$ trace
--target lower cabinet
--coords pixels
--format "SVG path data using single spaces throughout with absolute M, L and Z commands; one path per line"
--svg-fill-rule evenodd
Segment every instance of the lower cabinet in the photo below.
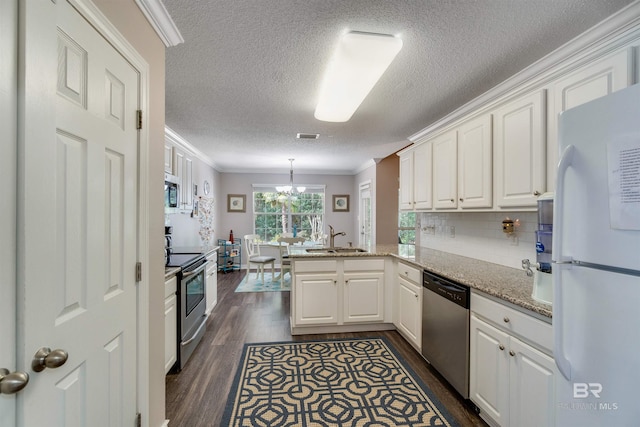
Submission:
M 164 360 L 165 364 L 165 374 L 169 372 L 169 371 L 177 361 L 177 297 L 176 293 L 177 289 L 177 276 L 173 276 L 165 282 L 165 334 L 165 356 Z
M 207 255 L 207 266 L 205 274 L 206 303 L 206 309 L 205 313 L 208 314 L 210 313 L 217 303 L 217 252 L 215 251 Z
M 326 259 L 324 260 L 297 260 L 293 261 L 294 286 L 291 293 L 294 303 L 291 327 L 375 323 L 384 322 L 384 295 L 385 259 Z
M 542 352 L 526 342 L 526 332 L 531 331 L 533 336 L 543 333 L 551 333 L 550 325 L 541 325 L 537 319 L 526 319 L 522 313 L 512 313 L 516 311 L 505 306 L 498 315 L 505 326 L 493 322 L 491 318 L 486 318 L 480 313 L 472 312 L 470 323 L 470 398 L 480 409 L 480 416 L 491 425 L 499 426 L 528 427 L 551 426 L 554 422 L 554 362 L 551 356 Z M 496 311 L 492 310 L 490 317 L 496 316 Z M 472 300 L 472 309 L 475 295 Z
M 419 351 L 421 351 L 422 343 L 422 300 L 423 296 L 421 283 L 422 277 L 422 271 L 405 263 L 398 262 L 398 275 L 396 281 L 396 289 L 395 293 L 396 303 L 394 321 L 396 328 L 411 345 Z

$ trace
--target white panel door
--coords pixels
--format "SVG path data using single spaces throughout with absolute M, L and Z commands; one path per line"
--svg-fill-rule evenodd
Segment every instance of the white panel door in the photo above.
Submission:
M 425 143 L 417 147 L 414 152 L 413 171 L 413 195 L 415 209 L 431 209 L 433 205 L 432 198 L 432 144 Z
M 416 349 L 421 350 L 422 330 L 421 324 L 422 318 L 422 290 L 419 286 L 415 285 L 401 277 L 398 277 L 398 287 L 397 292 L 398 302 L 397 327 Z
M 413 210 L 413 152 L 406 153 L 400 156 L 399 165 L 400 189 L 399 206 L 400 210 Z
M 492 146 L 491 115 L 487 114 L 463 124 L 458 130 L 458 191 L 459 207 L 464 208 L 492 208 Z
M 0 161 L 0 173 L 3 185 L 2 193 L 3 205 L 0 211 L 0 223 L 5 229 L 0 247 L 0 288 L 1 292 L 0 303 L 0 368 L 13 372 L 17 370 L 16 353 L 16 238 L 16 211 L 17 147 L 16 134 L 17 114 L 17 96 L 16 92 L 17 80 L 17 14 L 18 4 L 17 0 L 2 0 L 0 4 L 0 143 L 1 150 Z M 15 426 L 16 395 L 1 395 L 0 400 L 0 426 Z
M 344 293 L 343 320 L 345 323 L 354 322 L 371 322 L 382 321 L 384 317 L 383 295 L 384 291 L 384 272 L 353 273 L 344 273 Z
M 337 274 L 333 273 L 320 274 L 295 274 L 295 291 L 296 325 L 305 325 L 338 324 L 338 293 Z
M 545 123 L 545 91 L 542 90 L 512 101 L 499 109 L 494 114 L 494 161 L 497 203 L 498 207 L 523 207 L 536 206 L 538 196 L 546 190 Z
M 38 373 L 31 371 L 31 383 L 19 396 L 18 413 L 21 427 L 39 426 L 68 427 L 133 425 L 136 411 L 136 294 L 135 267 L 137 256 L 138 133 L 136 115 L 140 93 L 138 72 L 66 1 L 49 2 L 26 0 L 22 11 L 25 28 L 23 100 L 20 124 L 22 150 L 18 232 L 21 243 L 18 253 L 21 326 L 18 332 L 18 352 L 23 367 L 30 367 L 33 354 L 41 347 L 59 348 L 68 351 L 68 360 L 63 366 Z
M 433 185 L 434 207 L 437 209 L 453 209 L 457 207 L 457 132 L 454 130 L 438 137 L 433 142 Z

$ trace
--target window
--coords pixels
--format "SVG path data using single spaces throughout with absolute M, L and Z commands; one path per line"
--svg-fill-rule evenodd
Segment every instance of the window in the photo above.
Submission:
M 316 241 L 321 240 L 324 228 L 323 224 L 325 200 L 324 186 L 306 186 L 305 192 L 291 195 L 276 192 L 275 186 L 254 185 L 253 200 L 254 224 L 254 232 L 259 235 L 262 241 L 274 241 L 285 233 L 293 233 L 294 227 L 298 236 Z
M 416 227 L 416 212 L 406 212 L 400 211 L 398 215 L 399 221 L 398 227 L 399 243 L 404 244 L 411 244 L 415 245 Z

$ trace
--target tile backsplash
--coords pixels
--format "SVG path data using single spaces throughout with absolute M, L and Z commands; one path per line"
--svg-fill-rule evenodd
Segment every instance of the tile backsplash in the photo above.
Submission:
M 535 239 L 535 231 L 537 227 L 537 212 L 510 212 L 506 213 L 492 212 L 465 212 L 433 213 L 429 212 L 417 214 L 417 245 L 446 252 L 520 269 L 522 259 L 529 258 L 533 264 L 536 260 Z M 507 217 L 520 222 L 513 236 L 509 236 L 502 231 L 502 221 Z

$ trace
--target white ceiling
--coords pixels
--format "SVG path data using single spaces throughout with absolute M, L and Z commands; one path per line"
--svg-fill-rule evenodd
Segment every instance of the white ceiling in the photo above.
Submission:
M 352 174 L 372 159 L 383 158 L 410 144 L 407 138 L 511 76 L 628 4 L 630 0 L 255 0 L 162 0 L 185 39 L 185 43 L 166 50 L 166 124 L 211 159 L 221 172 L 287 172 L 290 158 L 295 158 L 294 171 L 304 173 Z M 403 49 L 351 119 L 345 123 L 329 123 L 316 120 L 313 115 L 323 72 L 340 34 L 348 30 L 400 35 L 404 43 Z M 297 132 L 320 133 L 318 140 L 296 140 Z

